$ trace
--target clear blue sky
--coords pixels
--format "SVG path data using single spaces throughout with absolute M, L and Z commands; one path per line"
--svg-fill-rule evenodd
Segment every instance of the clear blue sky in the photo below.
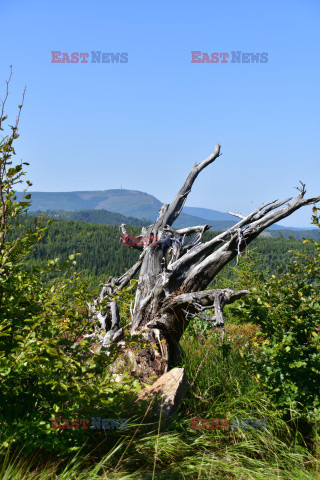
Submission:
M 293 195 L 300 179 L 307 184 L 307 196 L 320 195 L 320 121 L 319 117 L 320 93 L 320 2 L 316 0 L 248 1 L 153 1 L 149 0 L 85 1 L 12 1 L 1 4 L 1 54 L 0 71 L 1 93 L 11 63 L 14 69 L 8 112 L 14 117 L 25 84 L 27 90 L 20 128 L 21 137 L 16 148 L 19 158 L 29 162 L 28 177 L 34 182 L 33 191 L 101 190 L 121 187 L 149 192 L 165 203 L 171 200 L 193 164 L 207 157 L 218 142 L 222 145 L 223 155 L 198 178 L 187 204 L 225 211 L 236 210 L 246 213 L 263 202 Z M 71 52 L 99 52 L 128 52 L 128 63 L 99 63 L 51 64 L 51 51 Z M 191 51 L 211 52 L 268 52 L 268 63 L 191 63 Z M 311 210 L 308 206 L 285 221 L 283 225 L 310 226 Z

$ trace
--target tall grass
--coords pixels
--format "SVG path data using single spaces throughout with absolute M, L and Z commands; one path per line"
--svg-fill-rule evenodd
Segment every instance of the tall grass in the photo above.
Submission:
M 23 451 L 17 452 L 12 451 L 2 452 L 1 480 L 52 480 L 153 479 L 193 479 L 276 480 L 280 479 L 301 480 L 318 479 L 316 460 L 307 449 L 304 440 L 297 430 L 290 427 L 258 380 L 247 367 L 246 355 L 252 354 L 260 347 L 254 341 L 254 332 L 251 326 L 247 328 L 232 326 L 232 336 L 227 334 L 223 344 L 220 334 L 210 333 L 205 337 L 186 334 L 183 343 L 185 353 L 184 364 L 189 378 L 194 384 L 175 418 L 164 428 L 140 426 L 136 409 L 127 410 L 126 415 L 131 417 L 129 430 L 113 432 L 106 445 L 88 456 L 78 452 L 74 458 L 67 458 L 58 462 L 54 458 L 39 452 L 27 457 L 23 456 Z M 255 419 L 267 419 L 269 427 L 265 430 L 255 429 L 192 429 L 192 416 L 210 420 L 215 418 L 228 419 L 235 417 Z

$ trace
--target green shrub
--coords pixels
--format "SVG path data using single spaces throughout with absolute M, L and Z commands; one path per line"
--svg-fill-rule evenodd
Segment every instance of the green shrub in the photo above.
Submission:
M 313 245 L 315 250 L 314 256 L 296 252 L 296 259 L 289 267 L 288 273 L 279 273 L 257 284 L 254 275 L 246 275 L 246 286 L 252 294 L 230 309 L 233 315 L 240 317 L 247 322 L 251 322 L 259 325 L 266 341 L 262 344 L 258 358 L 251 358 L 251 364 L 256 370 L 259 377 L 268 387 L 276 397 L 279 405 L 286 409 L 290 406 L 296 410 L 307 411 L 311 419 L 315 410 L 319 405 L 320 363 L 320 242 L 309 239 L 303 242 Z M 314 207 L 313 223 L 319 227 L 318 209 Z
M 72 269 L 75 263 L 75 255 L 61 263 L 57 258 L 33 267 L 24 262 L 48 229 L 48 223 L 42 219 L 35 219 L 34 228 L 21 229 L 19 235 L 10 239 L 9 234 L 30 205 L 30 196 L 24 188 L 24 197 L 18 202 L 15 189 L 25 174 L 22 163 L 13 165 L 11 158 L 15 155 L 13 144 L 17 137 L 19 116 L 10 134 L 2 138 L 0 142 L 0 349 L 0 447 L 11 443 L 27 444 L 26 452 L 38 447 L 64 453 L 81 447 L 93 431 L 82 429 L 63 431 L 51 428 L 51 416 L 60 416 L 67 419 L 97 417 L 118 418 L 121 405 L 128 399 L 128 389 L 133 386 L 133 381 L 124 379 L 121 384 L 115 384 L 106 372 L 107 366 L 114 361 L 118 350 L 114 345 L 108 356 L 103 348 L 95 352 L 91 347 L 92 340 L 83 336 L 95 326 L 90 322 L 86 300 L 93 297 L 93 292 L 89 292 L 79 276 Z M 47 281 L 53 271 L 60 271 L 59 279 Z M 3 114 L 0 120 L 0 130 L 6 118 Z M 94 442 L 102 441 L 96 433 Z

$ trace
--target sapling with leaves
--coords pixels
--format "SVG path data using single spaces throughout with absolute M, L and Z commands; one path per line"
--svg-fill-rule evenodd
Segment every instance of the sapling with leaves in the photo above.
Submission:
M 24 195 L 20 201 L 17 200 L 16 191 L 16 187 L 23 182 L 23 178 L 26 174 L 23 170 L 23 165 L 30 165 L 26 162 L 13 162 L 13 158 L 16 154 L 15 149 L 15 142 L 19 137 L 18 128 L 26 90 L 23 90 L 22 101 L 18 108 L 18 114 L 14 124 L 5 126 L 8 117 L 5 113 L 5 108 L 9 93 L 9 87 L 12 76 L 12 67 L 10 67 L 10 74 L 6 84 L 5 94 L 1 102 L 0 125 L 0 132 L 4 132 L 1 137 L 0 142 L 0 307 L 3 300 L 4 291 L 3 285 L 14 272 L 17 267 L 31 251 L 46 231 L 46 227 L 41 220 L 35 219 L 33 230 L 30 228 L 21 232 L 17 237 L 8 242 L 8 236 L 21 215 L 25 214 L 29 208 L 31 195 L 27 191 L 28 187 L 33 185 L 30 181 L 26 180 L 26 188 L 23 189 Z
M 128 390 L 133 389 L 133 379 L 124 379 L 121 385 L 115 385 L 111 376 L 106 374 L 107 365 L 115 360 L 118 348 L 116 344 L 107 353 L 104 349 L 94 352 L 91 339 L 85 336 L 93 324 L 88 319 L 87 300 L 92 296 L 80 276 L 74 271 L 75 253 L 62 263 L 57 257 L 36 265 L 31 265 L 25 260 L 48 229 L 48 223 L 44 220 L 37 221 L 33 227 L 22 228 L 16 236 L 17 226 L 30 205 L 30 196 L 25 187 L 23 198 L 18 202 L 16 188 L 23 183 L 25 162 L 14 162 L 15 151 L 22 101 L 15 124 L 9 127 L 10 132 L 2 137 L 0 144 L 0 213 L 1 230 L 0 257 L 0 449 L 17 444 L 23 445 L 25 454 L 39 447 L 62 454 L 82 448 L 85 443 L 88 447 L 104 440 L 102 433 L 93 435 L 91 430 L 66 431 L 62 436 L 60 430 L 51 429 L 51 418 L 62 416 L 68 419 L 113 416 L 117 418 L 116 411 L 129 399 Z M 3 133 L 7 117 L 4 112 L 12 74 L 11 70 L 1 108 L 1 128 Z M 53 271 L 61 275 L 48 281 Z M 27 181 L 27 186 L 31 186 L 31 182 Z

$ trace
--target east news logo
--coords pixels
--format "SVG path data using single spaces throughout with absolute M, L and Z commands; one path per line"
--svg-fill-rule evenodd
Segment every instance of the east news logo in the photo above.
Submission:
M 90 58 L 90 63 L 128 63 L 128 52 L 117 53 L 97 51 L 91 51 L 91 58 L 89 52 L 73 52 L 69 54 L 68 52 L 55 51 L 51 51 L 51 63 L 89 63 L 89 56 Z
M 191 63 L 268 63 L 268 52 L 256 53 L 248 53 L 239 51 L 223 52 L 216 52 L 210 53 L 198 51 L 191 51 L 192 58 L 191 59 Z

